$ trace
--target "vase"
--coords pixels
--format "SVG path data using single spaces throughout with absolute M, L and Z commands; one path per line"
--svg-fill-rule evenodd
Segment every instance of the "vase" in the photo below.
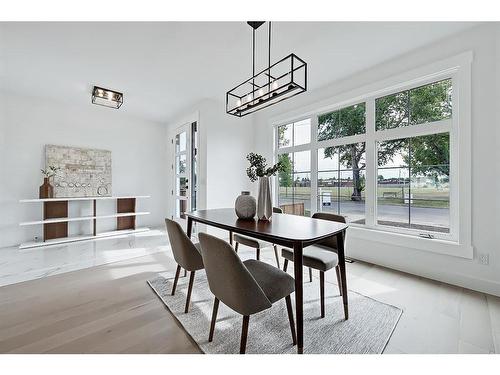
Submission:
M 50 178 L 45 177 L 44 179 L 44 183 L 39 188 L 39 198 L 43 199 L 44 198 L 53 198 L 54 194 L 54 190 L 52 185 L 50 184 L 49 179 Z
M 271 189 L 269 177 L 259 177 L 259 187 L 257 205 L 257 215 L 259 220 L 270 221 L 272 213 Z
M 235 212 L 239 219 L 245 219 L 243 220 L 253 219 L 256 213 L 256 202 L 255 198 L 251 196 L 249 191 L 242 191 L 241 194 L 237 198 L 235 202 Z

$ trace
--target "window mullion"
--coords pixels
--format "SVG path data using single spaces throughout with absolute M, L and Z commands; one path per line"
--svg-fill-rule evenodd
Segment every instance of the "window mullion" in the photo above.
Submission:
M 318 199 L 317 195 L 318 189 L 318 149 L 317 142 L 318 116 L 314 114 L 311 118 L 311 148 L 310 146 L 311 154 L 311 162 L 310 171 L 311 169 L 310 205 L 311 217 L 313 213 L 318 212 Z
M 369 98 L 366 102 L 366 110 L 365 114 L 366 118 L 366 163 L 365 196 L 365 222 L 367 226 L 371 227 L 376 224 L 377 180 L 377 153 L 375 135 L 375 98 Z

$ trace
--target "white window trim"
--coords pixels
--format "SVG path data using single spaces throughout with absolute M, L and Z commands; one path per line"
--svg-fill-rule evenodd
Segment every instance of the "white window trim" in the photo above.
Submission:
M 332 98 L 269 119 L 269 125 L 273 129 L 275 158 L 279 153 L 311 150 L 311 211 L 316 213 L 317 203 L 315 198 L 317 181 L 312 177 L 317 175 L 317 148 L 359 142 L 366 142 L 366 188 L 365 192 L 366 224 L 361 226 L 352 223 L 348 231 L 352 237 L 406 247 L 412 249 L 426 251 L 472 259 L 473 255 L 471 235 L 471 76 L 472 52 L 468 51 L 444 60 L 438 61 L 338 95 Z M 376 225 L 376 141 L 430 134 L 438 132 L 450 132 L 450 180 L 459 181 L 450 185 L 450 234 L 442 237 L 438 233 L 434 239 L 420 238 L 416 230 L 400 231 L 402 229 Z M 375 132 L 375 98 L 440 80 L 451 77 L 453 86 L 453 119 L 380 131 Z M 317 142 L 317 115 L 345 107 L 362 102 L 366 102 L 366 134 Z M 311 143 L 303 145 L 278 149 L 276 130 L 277 126 L 299 121 L 311 117 Z M 274 196 L 277 201 L 279 187 L 275 182 Z

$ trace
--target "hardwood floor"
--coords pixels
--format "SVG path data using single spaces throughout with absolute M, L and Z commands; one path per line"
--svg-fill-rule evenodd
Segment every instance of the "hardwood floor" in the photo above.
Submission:
M 170 258 L 167 251 L 7 286 L 0 287 L 0 353 L 198 353 L 199 349 L 146 284 L 146 280 L 159 272 L 168 271 L 174 274 L 176 266 Z M 348 285 L 349 289 L 402 308 L 404 312 L 384 353 L 500 353 L 500 298 L 476 292 L 361 262 L 347 264 Z M 326 272 L 325 296 L 338 293 L 335 272 Z M 263 260 L 271 264 L 275 262 L 272 249 L 264 249 L 261 255 Z
M 147 285 L 145 281 L 158 273 L 174 267 L 171 259 L 162 252 L 151 255 L 111 264 L 53 276 L 0 288 L 0 353 L 200 353 L 198 348 Z

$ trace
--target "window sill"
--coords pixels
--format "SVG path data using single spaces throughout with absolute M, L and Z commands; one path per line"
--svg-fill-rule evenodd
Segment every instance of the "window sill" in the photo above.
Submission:
M 347 239 L 360 240 L 376 242 L 393 246 L 398 246 L 413 250 L 423 251 L 464 258 L 469 259 L 473 259 L 473 249 L 471 245 L 464 244 L 454 241 L 439 239 L 433 239 L 423 238 L 418 236 L 391 232 L 374 229 L 358 226 L 350 226 L 348 230 Z

